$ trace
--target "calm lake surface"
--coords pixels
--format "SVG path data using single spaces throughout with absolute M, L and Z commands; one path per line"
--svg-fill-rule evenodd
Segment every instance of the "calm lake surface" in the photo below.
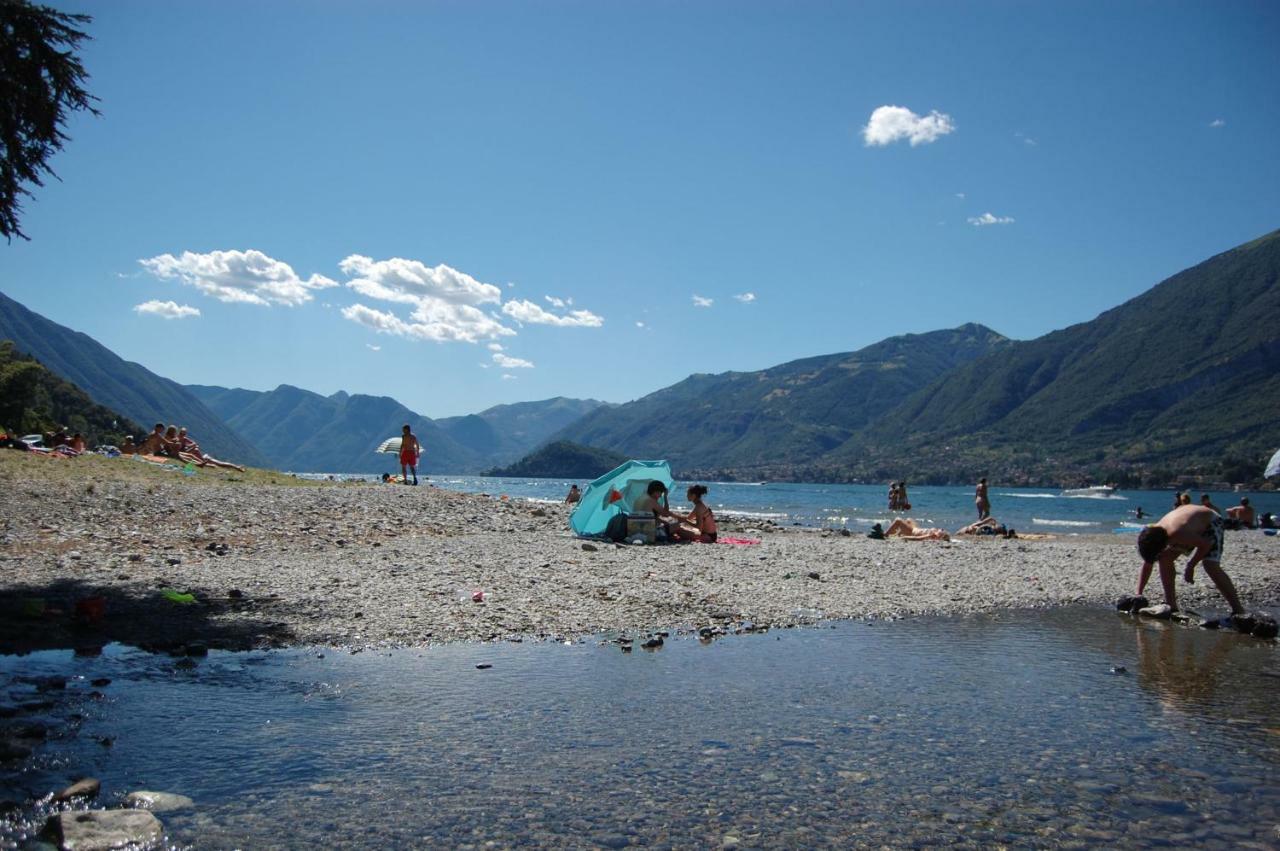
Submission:
M 0 704 L 15 704 L 37 694 L 39 676 L 73 677 L 47 713 L 53 734 L 19 770 L 0 774 L 0 798 L 23 801 L 58 789 L 75 776 L 98 776 L 107 806 L 136 788 L 183 793 L 196 801 L 194 810 L 161 814 L 175 844 L 204 848 L 497 846 L 822 847 L 958 845 L 976 847 L 1274 847 L 1280 843 L 1280 713 L 1274 700 L 1280 676 L 1276 644 L 1237 635 L 1134 620 L 1103 610 L 1055 610 L 991 616 L 830 625 L 724 638 L 712 643 L 673 636 L 657 651 L 624 652 L 607 642 L 450 645 L 380 653 L 319 650 L 212 655 L 184 668 L 175 660 L 113 645 L 99 658 L 52 652 L 0 659 Z M 11 820 L 0 835 L 17 842 L 23 827 Z
M 887 511 L 887 486 L 790 483 L 711 483 L 707 503 L 718 512 L 773 520 L 776 524 L 867 529 L 875 522 L 888 523 L 896 516 L 910 516 L 926 524 L 954 530 L 977 519 L 972 486 L 908 486 L 912 511 L 897 513 Z M 992 515 L 1014 529 L 1062 534 L 1080 533 L 1097 534 L 1125 528 L 1139 529 L 1142 524 L 1134 515 L 1138 506 L 1157 519 L 1172 507 L 1173 491 L 1120 491 L 1108 496 L 1068 496 L 1053 488 L 1006 488 L 991 486 Z M 574 481 L 561 479 L 495 478 L 441 475 L 432 477 L 431 482 L 441 488 L 560 502 Z M 1280 514 L 1280 493 L 1210 492 L 1215 505 L 1224 511 L 1247 495 L 1260 516 L 1265 512 Z M 687 483 L 678 481 L 671 495 L 672 504 L 683 503 Z M 1193 490 L 1193 498 L 1198 500 L 1201 492 Z

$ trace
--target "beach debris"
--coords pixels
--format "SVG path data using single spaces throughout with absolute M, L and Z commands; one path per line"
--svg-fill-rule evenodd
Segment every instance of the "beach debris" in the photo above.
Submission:
M 476 603 L 483 603 L 485 599 L 485 592 L 480 589 L 474 589 L 471 595 L 471 600 Z
M 71 849 L 103 849 L 150 846 L 158 842 L 163 836 L 163 825 L 152 813 L 140 810 L 93 810 L 77 812 L 62 812 L 51 816 L 46 827 L 62 848 Z
M 131 809 L 148 810 L 154 812 L 165 812 L 183 809 L 191 808 L 195 805 L 191 798 L 178 794 L 154 791 L 139 790 L 125 795 L 124 806 Z
M 174 603 L 184 605 L 195 604 L 195 596 L 189 593 L 180 592 L 171 588 L 162 588 L 161 593 L 164 598 Z
M 54 795 L 52 799 L 54 803 L 63 803 L 78 798 L 92 798 L 97 796 L 101 787 L 100 781 L 95 778 L 83 778 Z
M 490 663 L 479 663 L 475 665 L 475 669 L 482 670 L 486 670 L 491 668 L 494 666 Z

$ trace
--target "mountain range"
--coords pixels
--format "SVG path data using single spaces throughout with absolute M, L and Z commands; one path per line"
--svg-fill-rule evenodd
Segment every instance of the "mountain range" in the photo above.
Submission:
M 83 389 L 94 401 L 138 421 L 186 424 L 210 452 L 221 457 L 302 472 L 380 472 L 396 465 L 394 458 L 374 456 L 371 449 L 409 422 L 426 447 L 426 471 L 472 473 L 512 462 L 556 439 L 631 457 L 667 458 L 680 477 L 831 481 L 880 481 L 901 477 L 924 483 L 970 481 L 982 474 L 1008 485 L 1087 481 L 1162 485 L 1188 474 L 1238 482 L 1257 479 L 1263 462 L 1280 441 L 1280 230 L 1211 258 L 1095 318 L 1027 341 L 1013 341 L 982 325 L 891 337 L 856 351 L 805 358 L 758 371 L 699 374 L 623 405 L 564 398 L 497 406 L 478 414 L 435 420 L 416 414 L 393 399 L 340 392 L 327 397 L 285 384 L 269 392 L 178 384 L 116 356 L 85 335 L 55 324 L 0 294 L 0 337 Z M 557 451 L 537 456 L 537 469 L 573 453 Z
M 196 385 L 185 388 L 261 450 L 274 468 L 295 471 L 346 473 L 376 473 L 399 465 L 395 457 L 374 455 L 373 448 L 387 438 L 400 435 L 403 424 L 409 424 L 424 448 L 420 467 L 427 472 L 477 473 L 493 464 L 510 462 L 526 454 L 567 423 L 604 404 L 593 400 L 552 399 L 544 401 L 495 406 L 479 414 L 435 420 L 415 413 L 392 398 L 340 392 L 326 396 L 284 384 L 269 392 Z
M 668 457 L 685 475 L 832 481 L 908 478 L 923 482 L 969 481 L 983 474 L 1009 484 L 1085 480 L 1162 484 L 1189 473 L 1242 481 L 1259 478 L 1262 463 L 1280 442 L 1280 236 L 1279 230 L 1214 257 L 1091 320 L 1027 341 L 1009 341 L 981 326 L 890 339 L 850 354 L 807 359 L 757 372 L 694 377 L 623 406 L 597 411 L 562 431 L 557 437 L 642 457 Z
M 142 424 L 147 430 L 156 422 L 185 425 L 207 453 L 216 457 L 252 466 L 267 466 L 267 460 L 253 445 L 237 434 L 187 390 L 172 380 L 157 375 L 138 364 L 124 360 L 87 335 L 53 322 L 0 293 L 0 340 L 13 340 L 16 350 L 35 358 L 55 374 L 77 386 L 97 403 Z

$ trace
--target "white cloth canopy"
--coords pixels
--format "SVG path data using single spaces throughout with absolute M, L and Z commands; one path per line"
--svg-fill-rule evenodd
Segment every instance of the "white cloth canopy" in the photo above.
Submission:
M 1265 469 L 1265 476 L 1269 478 L 1280 475 L 1280 450 L 1277 451 L 1270 460 Z

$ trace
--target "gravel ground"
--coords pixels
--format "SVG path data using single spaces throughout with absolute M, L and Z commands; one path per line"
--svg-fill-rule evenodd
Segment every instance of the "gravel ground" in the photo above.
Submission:
M 823 618 L 878 618 L 1081 604 L 1104 606 L 1131 589 L 1139 563 L 1129 536 L 1067 536 L 1045 540 L 877 541 L 834 533 L 722 521 L 722 534 L 758 537 L 760 545 L 621 546 L 597 542 L 591 552 L 567 531 L 566 507 L 418 487 L 303 482 L 279 473 L 200 471 L 194 476 L 126 459 L 47 460 L 5 450 L 0 453 L 0 651 L 99 646 L 110 639 L 157 649 L 307 645 L 373 646 L 414 645 L 440 641 L 570 637 L 604 631 L 633 633 L 716 624 L 788 626 Z M 1259 610 L 1280 601 L 1280 538 L 1228 532 L 1224 563 L 1248 607 Z M 1180 603 L 1200 611 L 1223 612 L 1225 604 L 1202 573 L 1195 586 L 1179 583 Z M 87 623 L 72 616 L 77 600 L 105 597 L 105 617 Z M 193 593 L 194 603 L 172 603 L 162 590 Z M 1148 595 L 1160 597 L 1157 578 Z

